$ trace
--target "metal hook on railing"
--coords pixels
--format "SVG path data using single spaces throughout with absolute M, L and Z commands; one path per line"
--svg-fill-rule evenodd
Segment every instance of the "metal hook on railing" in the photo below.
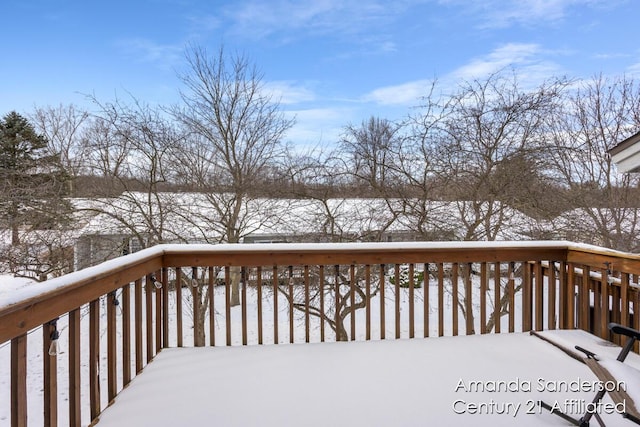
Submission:
M 611 263 L 607 261 L 608 262 L 604 262 L 605 267 L 606 266 L 607 282 L 610 286 L 612 284 L 614 280 L 613 273 L 611 268 L 612 264 Z
M 55 318 L 48 323 L 53 329 L 50 334 L 50 344 L 48 352 L 49 356 L 56 356 L 58 351 L 58 341 L 60 334 L 57 328 L 57 324 L 58 318 Z
M 150 279 L 152 283 L 156 289 L 161 289 L 163 286 L 162 282 L 158 281 L 155 275 L 156 274 L 151 274 L 150 277 Z

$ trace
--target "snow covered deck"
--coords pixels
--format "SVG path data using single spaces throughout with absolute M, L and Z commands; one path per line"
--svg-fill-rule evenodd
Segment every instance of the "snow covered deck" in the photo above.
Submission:
M 483 335 L 405 340 L 242 347 L 164 349 L 100 416 L 99 427 L 152 425 L 157 426 L 199 425 L 240 426 L 327 426 L 331 425 L 376 426 L 458 425 L 513 426 L 567 425 L 565 421 L 539 408 L 538 399 L 558 405 L 579 417 L 580 404 L 590 402 L 595 393 L 588 388 L 597 380 L 586 366 L 553 345 L 527 333 Z M 579 331 L 556 331 L 558 341 L 570 343 L 575 340 L 598 351 L 617 352 L 615 348 L 601 346 L 602 340 Z M 608 426 L 634 425 L 616 413 L 602 415 Z M 634 363 L 639 364 L 637 355 L 631 355 Z M 576 383 L 583 384 L 573 391 Z

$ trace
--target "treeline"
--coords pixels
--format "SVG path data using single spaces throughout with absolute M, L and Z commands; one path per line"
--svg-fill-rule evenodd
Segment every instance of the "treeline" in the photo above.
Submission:
M 147 229 L 141 241 L 146 245 L 167 241 L 160 194 L 171 192 L 195 192 L 203 194 L 215 213 L 210 219 L 221 232 L 221 241 L 238 242 L 246 232 L 247 202 L 260 198 L 309 198 L 320 201 L 338 197 L 362 197 L 389 200 L 387 215 L 411 216 L 414 231 L 427 237 L 430 222 L 429 201 L 464 201 L 469 231 L 460 238 L 474 239 L 473 228 L 497 222 L 513 208 L 541 221 L 578 208 L 589 221 L 589 234 L 597 236 L 597 242 L 616 249 L 637 250 L 638 181 L 635 176 L 618 174 L 606 151 L 640 129 L 640 87 L 634 78 L 598 76 L 585 81 L 556 77 L 534 85 L 510 69 L 479 79 L 460 82 L 456 87 L 441 87 L 437 81 L 402 121 L 393 122 L 375 115 L 359 124 L 345 124 L 343 135 L 334 144 L 302 152 L 286 135 L 296 120 L 285 114 L 279 102 L 264 90 L 263 76 L 245 57 L 228 55 L 221 49 L 214 54 L 193 46 L 186 53 L 189 71 L 181 75 L 180 102 L 170 106 L 153 106 L 134 98 L 107 100 L 90 98 L 93 107 L 86 111 L 75 106 L 42 107 L 24 116 L 9 112 L 0 123 L 0 171 L 3 193 L 1 227 L 11 230 L 13 247 L 21 242 L 21 233 L 33 229 L 70 227 L 70 205 L 55 202 L 70 197 L 92 198 L 125 197 L 132 192 L 146 194 L 149 202 L 138 209 Z M 497 233 L 487 233 L 483 238 L 494 239 Z

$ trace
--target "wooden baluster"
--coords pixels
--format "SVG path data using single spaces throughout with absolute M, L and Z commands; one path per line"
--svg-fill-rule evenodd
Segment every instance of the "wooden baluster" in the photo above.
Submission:
M 535 282 L 535 328 L 537 331 L 541 331 L 544 329 L 543 318 L 544 320 L 543 301 L 543 290 L 544 284 L 541 261 L 536 261 L 534 266 Z
M 458 283 L 458 278 L 459 274 L 458 269 L 458 263 L 452 263 L 452 276 L 451 280 L 452 284 L 452 335 L 457 337 L 458 333 L 459 311 L 458 304 L 459 306 Z
M 486 301 L 486 297 L 488 286 L 488 282 L 487 263 L 483 262 L 481 265 L 480 292 L 480 333 L 483 334 L 487 333 L 486 327 L 487 319 Z
M 370 340 L 371 338 L 371 303 L 371 274 L 370 265 L 366 264 L 365 267 L 365 296 L 366 300 L 365 313 L 365 340 Z
M 610 317 L 610 286 L 608 282 L 609 277 L 608 270 L 605 268 L 600 270 L 601 274 L 600 289 L 600 306 L 601 308 L 599 330 L 599 336 L 604 339 L 610 340 L 610 332 L 608 328 Z
M 385 289 L 386 281 L 385 276 L 386 272 L 386 268 L 384 264 L 381 264 L 379 268 L 380 273 L 379 275 L 380 299 L 380 339 L 384 340 L 386 336 L 386 332 L 385 305 L 386 301 L 385 296 Z
M 161 276 L 162 290 L 162 347 L 167 348 L 170 346 L 169 341 L 169 306 L 170 308 L 169 299 L 169 268 L 163 267 L 161 271 L 162 277 Z
M 515 332 L 515 263 L 513 262 L 509 262 L 507 272 L 507 289 L 509 301 L 509 317 L 508 324 L 509 332 Z
M 136 375 L 142 371 L 143 367 L 142 323 L 142 310 L 143 306 L 142 299 L 142 279 L 137 279 L 134 284 L 134 294 L 135 308 L 134 312 L 135 322 L 135 342 L 136 364 Z
M 395 305 L 395 338 L 397 339 L 401 338 L 400 315 L 400 265 L 395 263 L 394 275 Z
M 279 294 L 278 287 L 278 279 L 279 281 L 277 267 L 278 266 L 274 265 L 272 271 L 273 298 L 273 305 L 274 327 L 274 344 L 278 344 L 279 340 L 278 335 L 278 292 Z
M 409 328 L 409 338 L 415 338 L 415 306 L 414 308 L 415 287 L 414 278 L 415 268 L 412 262 L 409 266 Z
M 100 304 L 99 300 L 94 300 L 89 303 L 89 361 L 90 413 L 90 417 L 92 421 L 96 419 L 101 412 L 100 389 Z
M 430 279 L 429 268 L 429 264 L 425 262 L 424 266 L 423 283 L 423 337 L 428 337 L 430 324 L 429 323 L 429 312 L 430 308 L 429 299 L 429 283 Z
M 580 286 L 580 315 L 579 320 L 580 324 L 580 328 L 586 331 L 597 330 L 596 326 L 600 320 L 600 299 L 597 294 L 595 282 L 593 286 L 593 312 L 595 319 L 590 319 L 591 315 L 590 311 L 591 303 L 591 295 L 589 294 L 591 287 L 591 268 L 587 265 L 582 265 L 582 280 Z
M 68 321 L 68 366 L 69 388 L 69 426 L 78 427 L 81 425 L 81 402 L 80 355 L 80 307 L 69 312 Z
M 305 298 L 305 342 L 308 343 L 310 342 L 310 292 L 309 285 L 310 287 L 309 266 L 305 264 L 304 269 L 304 276 Z
M 123 388 L 129 384 L 131 380 L 131 314 L 130 316 L 131 304 L 130 291 L 131 285 L 127 284 L 122 289 L 121 297 L 122 319 L 122 355 L 123 377 Z
M 522 300 L 523 332 L 531 331 L 532 327 L 532 298 L 533 276 L 532 267 L 530 263 L 527 262 L 522 265 L 523 269 Z
M 548 270 L 548 310 L 547 327 L 550 331 L 556 329 L 556 306 L 557 302 L 556 293 L 556 275 L 555 262 L 550 260 Z
M 145 294 L 145 327 L 146 349 L 146 363 L 148 364 L 153 359 L 154 355 L 153 335 L 154 331 L 153 326 L 153 291 L 155 288 L 154 280 L 152 275 L 147 275 L 145 282 L 144 290 Z
M 175 287 L 176 305 L 176 323 L 177 343 L 177 347 L 183 347 L 183 318 L 182 295 L 182 269 L 178 266 L 175 271 Z
M 355 289 L 356 285 L 355 270 L 355 266 L 352 264 L 350 267 L 350 304 L 352 309 L 350 315 L 350 333 L 351 337 L 350 338 L 353 342 L 356 338 L 356 321 L 355 310 L 352 310 L 355 306 L 355 293 L 356 293 Z
M 209 300 L 209 326 L 210 342 L 210 346 L 215 346 L 215 288 L 217 279 L 216 275 L 216 271 L 213 266 L 208 266 L 208 278 Z
M 232 343 L 231 320 L 231 280 L 230 267 L 225 265 L 225 274 L 224 272 L 225 280 L 225 317 L 226 339 L 226 345 L 231 347 Z
M 575 306 L 576 304 L 575 291 L 576 286 L 575 269 L 575 265 L 572 263 L 568 263 L 566 267 L 566 278 L 566 291 L 567 295 L 566 299 L 567 305 L 567 311 L 566 316 L 567 324 L 566 329 L 574 329 L 576 326 L 576 315 L 579 309 Z
M 247 272 L 246 267 L 242 266 L 241 269 L 241 284 L 240 282 L 241 290 L 241 315 L 242 337 L 242 344 L 246 346 L 248 342 L 247 323 L 247 277 Z
M 465 270 L 464 284 L 465 286 L 465 331 L 466 335 L 470 335 L 475 334 L 474 321 L 473 307 L 472 302 L 472 281 L 473 267 L 472 263 L 467 263 Z
M 319 291 L 320 303 L 319 301 L 320 307 L 320 313 L 322 313 L 320 320 L 320 341 L 323 342 L 325 341 L 325 321 L 324 317 L 325 309 L 324 292 L 325 272 L 324 265 L 319 265 L 319 284 L 320 288 Z
M 59 337 L 59 333 L 57 329 L 57 318 L 43 325 L 42 330 L 43 345 L 42 349 L 43 365 L 43 381 L 44 425 L 47 427 L 53 427 L 57 426 L 57 398 L 58 394 L 57 385 L 57 348 L 55 354 L 50 354 L 50 349 L 54 340 L 57 341 Z M 57 343 L 52 345 L 55 347 Z
M 501 333 L 501 283 L 501 263 L 497 261 L 494 265 L 494 310 L 492 314 L 494 322 L 494 329 L 495 333 Z
M 263 345 L 263 320 L 262 297 L 262 267 L 258 265 L 256 275 L 257 273 L 257 280 L 256 284 L 257 294 L 257 317 L 258 339 L 258 344 Z
M 159 353 L 162 349 L 163 329 L 163 320 L 162 316 L 163 312 L 162 305 L 162 289 L 157 289 L 154 282 L 153 292 L 155 293 L 155 354 Z M 159 276 L 160 274 L 161 281 L 157 282 L 159 286 L 162 286 L 162 271 L 158 271 Z
M 12 427 L 27 427 L 27 336 L 24 334 L 11 339 L 11 423 Z
M 340 336 L 339 331 L 338 325 L 340 324 L 340 306 L 341 302 L 340 297 L 340 284 L 339 269 L 339 265 L 335 265 L 334 268 L 335 273 L 334 276 L 335 304 L 335 311 L 334 313 L 336 329 L 336 341 L 340 341 L 342 340 Z
M 116 338 L 117 340 L 116 325 L 116 308 L 119 303 L 114 290 L 107 295 L 107 305 L 106 309 L 107 313 L 107 392 L 108 402 L 111 403 L 115 397 L 117 392 L 117 357 L 116 353 L 117 349 Z
M 439 263 L 438 266 L 438 336 L 444 336 L 444 267 L 443 263 Z
M 288 289 L 289 311 L 289 342 L 294 344 L 294 287 L 293 270 L 293 266 L 289 266 Z

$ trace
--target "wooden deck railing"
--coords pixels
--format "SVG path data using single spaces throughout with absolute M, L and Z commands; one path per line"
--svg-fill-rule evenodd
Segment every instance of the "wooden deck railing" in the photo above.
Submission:
M 0 308 L 0 346 L 10 345 L 10 417 L 12 426 L 27 426 L 29 406 L 40 405 L 44 425 L 55 426 L 58 422 L 74 426 L 97 421 L 102 410 L 163 348 L 197 345 L 237 345 L 350 340 L 391 339 L 481 333 L 496 333 L 563 328 L 582 328 L 609 340 L 607 325 L 612 320 L 638 328 L 640 256 L 566 242 L 448 242 L 397 244 L 240 245 L 161 245 L 29 288 L 32 294 Z M 27 362 L 33 354 L 40 357 L 43 395 L 37 398 L 28 392 L 33 364 Z M 40 343 L 36 349 L 28 345 L 33 339 Z M 49 355 L 52 343 L 59 347 Z

